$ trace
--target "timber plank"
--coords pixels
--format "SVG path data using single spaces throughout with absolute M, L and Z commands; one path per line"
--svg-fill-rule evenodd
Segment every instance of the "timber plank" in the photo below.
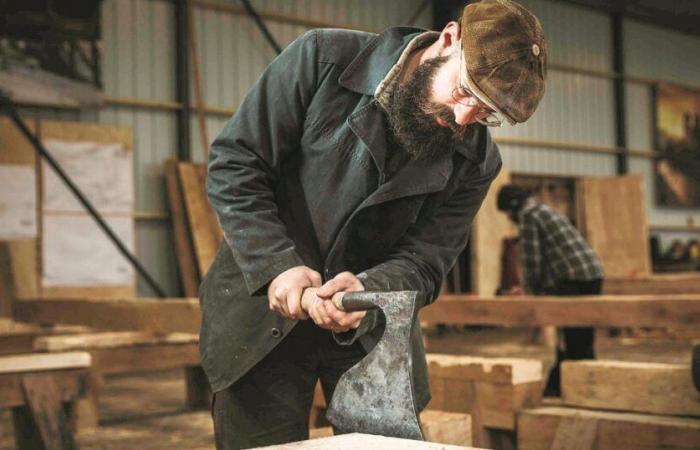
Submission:
M 192 366 L 199 366 L 200 358 L 198 344 L 192 343 L 190 344 L 155 345 L 136 346 L 120 348 L 100 348 L 90 350 L 94 365 L 101 375 L 124 373 L 132 373 Z
M 206 173 L 206 166 L 202 164 L 196 164 L 180 162 L 178 168 L 180 179 L 180 184 L 189 223 L 189 228 L 194 247 L 200 278 L 205 275 L 213 261 L 223 237 L 223 234 L 213 210 L 209 205 L 205 187 Z
M 96 329 L 111 330 L 136 330 L 159 334 L 166 334 L 178 332 L 199 334 L 200 322 L 199 300 L 195 299 L 152 299 L 140 298 L 138 299 L 104 299 L 32 300 L 15 302 L 13 310 L 15 319 L 26 322 L 43 324 L 58 323 L 90 326 Z
M 638 175 L 585 178 L 579 180 L 577 187 L 580 192 L 585 217 L 580 226 L 582 233 L 598 255 L 607 277 L 644 276 L 651 272 L 647 219 L 642 177 Z M 608 220 L 613 215 L 616 220 Z M 612 191 L 616 195 L 609 195 Z
M 700 327 L 700 294 L 681 295 L 613 296 L 547 297 L 506 296 L 497 298 L 480 298 L 461 295 L 443 295 L 433 304 L 420 310 L 419 318 L 422 323 L 518 325 L 529 326 L 548 325 L 571 326 L 670 326 L 681 328 Z M 58 323 L 82 325 L 105 330 L 138 330 L 161 334 L 178 332 L 187 333 L 198 333 L 200 325 L 199 300 L 192 298 L 155 300 L 157 299 L 100 299 L 28 300 L 16 301 L 13 306 L 14 319 L 26 322 L 43 324 Z
M 180 183 L 178 169 L 176 160 L 172 159 L 166 161 L 165 172 L 167 185 L 168 201 L 173 228 L 176 254 L 180 278 L 183 290 L 185 296 L 194 297 L 198 296 L 198 288 L 201 281 L 199 270 L 197 269 L 192 238 L 188 225 L 184 202 L 183 194 Z
M 471 235 L 471 291 L 478 295 L 487 296 L 495 294 L 500 282 L 503 239 L 517 235 L 517 228 L 512 224 L 507 215 L 497 209 L 497 193 L 503 185 L 510 183 L 511 179 L 510 173 L 506 170 L 502 170 L 494 180 L 474 220 Z
M 13 298 L 37 298 L 39 291 L 39 283 L 38 274 L 40 265 L 38 247 L 38 240 L 34 238 L 26 238 L 8 241 L 11 261 L 11 270 L 14 280 L 14 287 Z M 35 151 L 32 145 L 10 119 L 3 117 L 0 120 L 0 164 L 20 165 L 34 169 L 35 173 L 38 163 Z M 38 125 L 38 120 L 31 118 L 26 118 L 25 123 L 32 132 L 36 132 Z M 39 193 L 37 178 L 35 184 L 36 188 L 35 192 Z M 37 194 L 37 218 L 39 217 L 38 202 Z M 8 269 L 0 267 L 0 271 Z
M 568 405 L 599 409 L 617 410 L 668 415 L 700 416 L 700 394 L 694 388 L 691 377 L 690 364 L 673 364 L 613 361 L 597 360 L 599 361 L 565 361 L 562 365 L 562 399 Z
M 683 294 L 700 293 L 700 273 L 694 272 L 689 272 L 685 273 L 653 274 L 647 276 L 639 277 L 630 277 L 620 278 L 608 277 L 604 280 L 603 289 L 603 294 L 623 295 L 646 294 Z
M 33 354 L 6 356 L 0 358 L 0 374 L 11 373 L 45 371 L 74 368 L 85 368 L 90 366 L 91 362 L 90 354 L 85 352 L 64 352 L 66 353 L 44 354 Z
M 461 380 L 468 379 L 473 380 L 517 384 L 542 380 L 542 362 L 538 360 L 517 358 L 498 358 L 430 353 L 426 356 L 429 367 L 430 373 L 440 377 Z
M 695 327 L 700 326 L 700 295 L 696 294 L 677 295 L 673 294 L 639 295 L 618 296 L 612 295 L 565 297 L 531 296 L 506 296 L 490 298 L 475 297 L 466 295 L 445 294 L 440 296 L 433 304 L 421 309 L 419 316 L 421 323 L 517 325 L 529 326 L 548 325 L 571 326 L 656 326 Z
M 596 430 L 592 448 L 599 450 L 640 449 L 667 449 L 682 450 L 697 449 L 700 444 L 700 420 L 695 419 L 642 414 L 611 412 L 559 407 L 544 407 L 520 412 L 518 416 L 518 450 L 551 450 L 562 421 L 578 421 L 578 427 L 590 432 L 591 428 Z M 568 443 L 572 446 L 576 445 L 577 441 Z M 582 440 L 588 435 L 576 438 Z M 585 425 L 586 421 L 592 424 Z
M 180 333 L 173 333 L 165 335 L 156 335 L 152 333 L 133 331 L 122 331 L 120 332 L 104 332 L 80 334 L 73 335 L 47 336 L 37 338 L 34 343 L 34 349 L 37 351 L 52 352 L 74 350 L 82 350 L 102 348 L 127 347 L 141 345 L 172 344 L 181 344 L 194 343 L 198 342 L 198 335 L 194 334 Z

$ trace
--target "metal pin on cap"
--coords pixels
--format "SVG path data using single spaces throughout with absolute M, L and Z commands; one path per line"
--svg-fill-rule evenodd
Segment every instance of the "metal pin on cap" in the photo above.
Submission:
M 539 56 L 540 52 L 540 48 L 537 44 L 533 44 L 532 47 L 532 52 L 535 56 Z

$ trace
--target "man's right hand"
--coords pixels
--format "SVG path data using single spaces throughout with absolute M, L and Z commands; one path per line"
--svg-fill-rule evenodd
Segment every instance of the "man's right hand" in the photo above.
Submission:
M 296 266 L 285 271 L 278 275 L 270 284 L 268 288 L 268 299 L 270 309 L 276 312 L 287 319 L 296 320 L 304 320 L 309 317 L 301 307 L 301 298 L 304 289 L 310 287 L 320 287 L 322 283 L 322 278 L 320 274 L 307 266 Z

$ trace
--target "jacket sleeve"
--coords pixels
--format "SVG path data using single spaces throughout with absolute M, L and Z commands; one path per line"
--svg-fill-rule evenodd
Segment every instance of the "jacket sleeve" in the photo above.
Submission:
M 243 275 L 249 293 L 253 295 L 280 273 L 289 268 L 304 264 L 279 217 L 273 189 L 280 174 L 281 162 L 285 156 L 299 147 L 306 111 L 315 91 L 317 83 L 317 57 L 316 32 L 310 31 L 293 42 L 270 64 L 245 98 L 238 110 L 212 144 L 208 164 L 207 189 L 209 200 L 218 217 L 224 236 Z
M 398 291 L 405 290 L 418 291 L 419 308 L 433 302 L 438 296 L 444 277 L 466 245 L 473 220 L 484 199 L 492 181 L 500 173 L 501 163 L 497 148 L 489 138 L 488 145 L 495 147 L 486 152 L 495 159 L 490 165 L 491 170 L 485 173 L 471 172 L 467 181 L 458 189 L 430 216 L 414 224 L 395 247 L 385 261 L 359 274 L 358 276 L 367 291 Z M 340 344 L 350 344 L 380 324 L 380 316 L 377 311 L 369 310 L 358 329 L 334 335 Z

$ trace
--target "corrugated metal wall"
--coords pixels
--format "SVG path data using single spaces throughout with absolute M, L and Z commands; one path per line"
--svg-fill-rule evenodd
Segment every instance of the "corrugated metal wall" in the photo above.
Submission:
M 700 38 L 682 34 L 633 21 L 627 19 L 624 23 L 625 37 L 625 66 L 629 75 L 679 83 L 700 88 Z M 629 146 L 652 149 L 653 145 L 653 107 L 649 84 L 643 85 L 628 85 L 627 94 L 627 121 Z M 649 158 L 630 158 L 630 171 L 644 175 L 647 192 L 647 209 L 650 224 L 657 225 L 684 226 L 690 222 L 700 226 L 700 211 L 697 209 L 657 207 L 654 200 L 654 183 L 653 162 Z M 688 233 L 662 233 L 662 240 L 666 242 L 677 237 L 688 240 Z
M 105 0 L 103 4 L 103 74 L 108 96 L 173 102 L 175 96 L 174 6 L 170 0 Z M 178 287 L 173 247 L 164 189 L 163 166 L 165 159 L 176 155 L 176 115 L 174 110 L 109 106 L 98 112 L 88 113 L 54 110 L 28 110 L 29 114 L 54 119 L 96 121 L 130 126 L 134 129 L 137 206 L 141 218 L 137 220 L 138 256 L 172 296 Z M 250 19 L 240 14 L 218 11 L 196 2 L 193 20 L 197 39 L 204 103 L 210 107 L 235 109 L 251 85 L 274 56 L 273 51 Z M 546 96 L 537 114 L 526 124 L 495 130 L 494 136 L 504 139 L 523 139 L 611 147 L 615 145 L 614 128 L 613 85 L 610 79 L 550 69 Z M 522 0 L 542 21 L 548 41 L 550 64 L 560 64 L 604 72 L 612 72 L 611 21 L 607 14 L 550 0 Z M 700 71 L 700 39 L 629 21 L 624 21 L 626 65 L 629 74 L 660 78 L 698 85 L 697 75 Z M 424 0 L 252 0 L 259 12 L 272 12 L 305 19 L 346 25 L 376 32 L 387 26 L 405 24 Z M 574 175 L 611 175 L 615 173 L 615 156 L 611 154 L 507 144 L 501 144 L 505 162 L 511 172 Z M 651 149 L 651 105 L 648 85 L 627 84 L 627 123 L 629 148 Z M 688 211 L 657 210 L 649 199 L 650 224 L 684 224 Z M 307 28 L 268 20 L 267 24 L 280 45 L 285 46 Z M 226 115 L 207 114 L 206 124 L 209 141 L 213 140 L 227 119 Z M 192 117 L 192 158 L 197 161 L 203 160 L 196 117 Z M 650 159 L 636 157 L 630 159 L 630 170 L 650 176 Z M 432 23 L 431 9 L 427 8 L 415 24 L 429 28 Z M 239 2 L 231 0 L 207 0 L 208 4 L 241 6 Z M 144 296 L 152 293 L 140 282 L 138 291 Z
M 549 70 L 545 96 L 535 116 L 526 123 L 514 127 L 504 126 L 492 133 L 497 137 L 601 146 L 611 146 L 615 145 L 613 89 L 611 80 L 568 72 Z M 549 63 L 565 65 L 590 70 L 611 71 L 611 25 L 608 15 L 588 9 L 545 0 L 523 0 L 523 4 L 536 14 L 542 23 L 547 41 Z M 611 175 L 615 173 L 615 155 L 537 147 L 500 144 L 505 164 L 511 172 L 541 174 L 578 175 Z

